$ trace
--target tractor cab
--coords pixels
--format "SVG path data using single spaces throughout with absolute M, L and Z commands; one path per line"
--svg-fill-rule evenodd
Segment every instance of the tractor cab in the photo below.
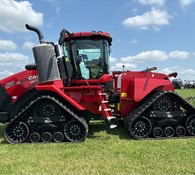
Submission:
M 63 57 L 62 58 L 60 65 L 62 64 L 65 65 L 65 68 L 61 68 L 60 72 L 63 72 L 63 70 L 66 70 L 65 75 L 64 77 L 70 79 L 87 79 L 85 80 L 92 79 L 99 79 L 102 75 L 107 74 L 109 74 L 109 64 L 110 48 L 112 39 L 108 33 L 102 32 L 88 32 L 70 33 L 64 30 L 63 30 L 59 39 L 59 45 L 61 45 Z

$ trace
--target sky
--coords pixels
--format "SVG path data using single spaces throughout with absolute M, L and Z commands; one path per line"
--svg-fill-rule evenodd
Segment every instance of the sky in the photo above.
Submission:
M 32 48 L 38 44 L 38 39 L 36 34 L 25 29 L 25 23 L 38 27 L 43 33 L 46 41 L 51 41 L 57 43 L 61 29 L 65 28 L 71 32 L 90 31 L 102 31 L 107 32 L 113 37 L 110 65 L 110 70 L 122 70 L 122 65 L 125 65 L 125 70 L 134 70 L 138 71 L 155 66 L 157 67 L 157 72 L 168 74 L 174 72 L 178 73 L 178 78 L 185 80 L 195 80 L 195 0 L 79 0 L 31 0 L 27 1 L 21 0 L 0 0 L 0 78 L 4 77 L 23 70 L 25 65 L 34 62 Z

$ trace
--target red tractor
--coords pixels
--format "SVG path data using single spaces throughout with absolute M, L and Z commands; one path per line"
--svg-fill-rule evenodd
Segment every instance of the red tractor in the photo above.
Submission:
M 99 31 L 71 33 L 64 29 L 60 32 L 59 46 L 51 42 L 45 42 L 42 34 L 39 29 L 29 25 L 25 25 L 27 29 L 36 32 L 38 35 L 40 43 L 33 48 L 33 52 L 36 64 L 26 65 L 26 70 L 0 80 L 0 122 L 7 124 L 3 135 L 8 143 L 39 142 L 60 142 L 64 141 L 77 142 L 84 141 L 88 134 L 88 124 L 91 119 L 105 120 L 108 125 L 112 128 L 116 127 L 119 120 L 122 121 L 132 137 L 136 139 L 149 138 L 171 137 L 175 136 L 182 137 L 191 135 L 195 136 L 195 108 L 181 97 L 175 93 L 169 77 L 177 75 L 175 73 L 168 75 L 151 72 L 156 68 L 147 69 L 139 72 L 131 71 L 112 72 L 112 75 L 109 74 L 109 62 L 110 48 L 112 40 L 111 36 L 107 33 Z

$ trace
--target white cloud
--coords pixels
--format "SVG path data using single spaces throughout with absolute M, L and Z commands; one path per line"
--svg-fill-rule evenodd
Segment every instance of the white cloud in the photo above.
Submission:
M 165 0 L 138 0 L 138 2 L 140 2 L 142 4 L 148 5 L 152 5 L 163 6 L 165 2 Z
M 129 62 L 133 62 L 135 57 L 133 56 L 129 56 L 127 57 L 123 57 L 122 56 L 121 61 L 125 63 Z
M 131 27 L 143 29 L 143 30 L 147 29 L 151 27 L 155 29 L 156 28 L 160 29 L 159 28 L 159 27 L 164 25 L 168 25 L 170 24 L 169 19 L 172 17 L 165 11 L 161 11 L 163 10 L 153 8 L 151 11 L 146 12 L 142 15 L 138 16 L 130 17 L 124 20 L 122 23 L 125 27 Z
M 183 68 L 177 65 L 177 66 L 172 67 L 163 69 L 164 70 L 158 71 L 162 73 L 169 74 L 175 72 L 179 73 L 178 74 L 177 78 L 180 78 L 184 80 L 194 80 L 195 78 L 195 70 L 194 70 L 190 68 Z
M 0 53 L 0 64 L 5 63 L 13 63 L 11 64 L 19 62 L 24 64 L 28 62 L 29 57 L 24 55 L 20 53 L 12 53 L 9 52 L 5 53 Z
M 9 52 L 5 53 L 0 53 L 0 78 L 4 77 L 5 76 L 11 75 L 13 73 L 20 72 L 18 71 L 24 70 L 25 65 L 28 64 L 29 64 L 29 57 L 20 53 L 12 53 Z
M 135 60 L 143 62 L 150 61 L 162 61 L 168 59 L 167 55 L 164 51 L 154 50 L 152 51 L 147 51 L 140 53 L 139 54 L 135 56 Z
M 165 68 L 163 68 L 165 69 L 158 71 L 162 73 L 169 74 L 175 72 L 177 72 L 179 70 L 179 66 L 173 66 L 175 67 Z
M 195 2 L 195 0 L 179 0 L 181 7 L 184 8 L 187 6 L 188 6 L 194 2 Z
M 142 52 L 134 56 L 132 56 L 121 58 L 121 61 L 124 62 L 142 62 L 142 63 L 150 61 L 162 61 L 168 59 L 168 57 L 166 53 L 167 52 L 156 50 L 152 50 L 154 51 L 148 51 Z
M 175 50 L 177 51 L 172 51 L 169 53 L 164 52 L 164 51 L 157 50 L 153 50 L 151 51 L 146 51 L 139 53 L 138 54 L 133 56 L 123 57 L 122 56 L 121 61 L 125 63 L 130 62 L 143 63 L 151 61 L 162 61 L 166 60 L 170 58 L 180 59 L 183 60 L 188 58 L 190 54 L 189 52 L 185 51 L 181 51 Z M 195 52 L 193 53 L 191 54 L 195 56 Z
M 32 49 L 33 46 L 34 48 L 35 44 L 34 42 L 27 41 L 23 44 L 22 48 L 26 50 L 31 49 Z
M 114 63 L 118 60 L 116 58 L 112 57 L 110 57 L 110 63 Z
M 30 2 L 26 1 L 20 1 L 20 2 L 13 0 L 1 0 L 0 7 L 0 30 L 4 32 L 12 33 L 15 32 L 21 32 L 26 31 L 25 26 L 26 23 L 37 26 L 39 26 L 43 24 L 43 14 L 35 11 L 33 10 L 32 5 Z
M 169 53 L 169 57 L 173 58 L 182 59 L 187 59 L 189 57 L 190 53 L 185 51 L 181 51 L 175 50 L 177 51 L 173 51 Z
M 189 57 L 190 53 L 185 51 L 178 51 L 178 50 L 167 53 L 163 51 L 158 50 L 155 50 L 151 51 L 147 51 L 139 53 L 138 54 L 133 56 L 123 57 L 116 60 L 120 60 L 120 61 L 115 63 L 115 65 L 111 66 L 111 71 L 116 70 L 123 70 L 123 67 L 121 66 L 125 65 L 125 70 L 135 70 L 133 69 L 137 68 L 137 63 L 147 63 L 153 61 L 162 61 L 167 60 L 173 58 L 182 59 L 186 59 Z M 159 71 L 157 72 L 168 74 L 175 72 L 179 73 L 178 74 L 178 78 L 182 78 L 184 80 L 189 80 L 194 79 L 195 81 L 195 70 L 191 68 L 183 68 L 179 66 L 172 66 L 174 67 L 169 67 Z M 191 54 L 193 55 L 194 54 L 195 56 L 195 52 Z
M 0 38 L 0 50 L 5 50 L 12 51 L 16 50 L 17 46 L 13 41 L 9 40 L 1 40 Z
M 135 69 L 137 66 L 136 64 L 126 63 L 116 63 L 115 65 L 111 67 L 111 71 L 122 70 L 123 70 L 123 65 L 125 70 Z
M 3 78 L 9 76 L 13 74 L 14 73 L 8 70 L 3 70 L 5 71 L 0 71 L 0 78 Z

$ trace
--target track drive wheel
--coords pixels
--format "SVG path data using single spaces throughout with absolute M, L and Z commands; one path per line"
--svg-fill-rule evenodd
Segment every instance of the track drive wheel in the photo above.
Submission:
M 136 119 L 132 120 L 128 128 L 129 131 L 131 136 L 136 139 L 143 138 L 147 137 L 150 133 L 152 128 L 152 124 L 151 124 L 150 120 L 145 117 L 137 117 L 139 118 L 134 118 Z
M 7 142 L 13 144 L 18 143 L 22 143 L 26 141 L 29 135 L 29 128 L 27 124 L 23 122 L 19 121 L 14 121 L 14 122 L 9 124 L 6 128 L 4 134 L 4 136 Z
M 190 135 L 195 136 L 195 115 L 191 115 L 186 121 L 186 128 Z
M 72 119 L 66 123 L 64 129 L 64 134 L 67 140 L 71 142 L 79 142 L 84 141 L 87 136 L 88 132 L 87 123 L 86 126 L 84 124 L 77 120 L 73 119 Z

